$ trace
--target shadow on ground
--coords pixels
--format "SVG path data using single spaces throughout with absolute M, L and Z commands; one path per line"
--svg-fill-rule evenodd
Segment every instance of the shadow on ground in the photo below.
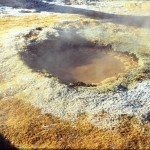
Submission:
M 0 149 L 5 150 L 3 149 L 15 150 L 19 150 L 16 148 L 11 144 L 9 140 L 7 140 L 0 132 Z
M 45 11 L 50 12 L 60 13 L 77 14 L 83 15 L 89 17 L 93 19 L 99 19 L 107 21 L 105 22 L 110 22 L 120 24 L 131 26 L 139 27 L 144 28 L 150 28 L 150 16 L 139 16 L 125 15 L 121 15 L 105 13 L 97 11 L 84 9 L 80 8 L 76 8 L 71 6 L 57 5 L 58 4 L 47 3 L 51 0 L 47 0 L 47 2 L 45 2 L 38 0 L 34 0 L 31 2 L 27 1 L 29 2 L 25 4 L 25 2 L 27 0 L 23 0 L 24 2 L 19 2 L 14 3 L 6 2 L 7 0 L 4 3 L 0 2 L 0 4 L 7 6 L 10 6 L 18 8 L 32 9 L 36 9 L 37 12 Z

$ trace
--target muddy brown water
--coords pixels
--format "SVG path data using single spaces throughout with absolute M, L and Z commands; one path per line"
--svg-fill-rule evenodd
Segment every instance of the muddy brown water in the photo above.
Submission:
M 92 84 L 97 84 L 104 80 L 104 79 L 115 76 L 122 72 L 124 72 L 124 68 L 125 68 L 123 63 L 119 60 L 114 57 L 107 54 L 105 54 L 100 58 L 96 57 L 91 59 L 88 64 L 82 65 L 69 70 L 71 75 L 74 79 L 74 80 L 86 83 L 87 84 L 94 83 Z M 63 78 L 65 79 L 63 80 L 69 80 L 67 79 Z
M 80 63 L 80 61 L 82 62 L 84 58 L 83 59 L 82 53 L 79 53 L 79 58 L 73 59 L 76 63 L 76 60 L 80 64 L 76 66 L 72 66 L 71 63 L 66 69 L 65 67 L 60 69 L 61 71 L 59 72 L 58 70 L 57 74 L 58 78 L 62 80 L 63 82 L 67 83 L 82 82 L 88 84 L 98 84 L 102 81 L 108 78 L 116 76 L 120 73 L 123 73 L 125 69 L 125 67 L 123 63 L 120 60 L 109 54 L 101 51 L 97 49 L 98 50 L 94 50 L 84 49 L 84 55 L 90 59 L 86 60 L 86 63 Z M 90 53 L 93 52 L 92 54 Z M 82 51 L 81 49 L 80 51 Z M 63 75 L 62 73 L 63 71 Z
M 88 84 L 97 84 L 104 80 L 105 79 L 116 76 L 120 73 L 124 72 L 125 68 L 124 64 L 118 59 L 108 53 L 106 49 L 105 50 L 100 48 L 86 47 L 67 47 L 67 45 L 64 49 L 60 49 L 60 47 L 56 48 L 56 46 L 49 46 L 48 43 L 44 43 L 35 47 L 30 47 L 28 53 L 29 54 L 23 54 L 23 57 L 22 57 L 29 67 L 30 66 L 33 70 L 38 71 L 45 72 L 45 71 L 54 76 L 58 77 L 62 82 L 67 84 L 70 83 L 82 82 Z

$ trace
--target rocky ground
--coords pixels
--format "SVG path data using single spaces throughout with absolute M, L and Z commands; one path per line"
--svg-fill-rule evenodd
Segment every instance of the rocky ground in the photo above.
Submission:
M 146 1 L 118 2 L 120 1 L 106 2 L 100 2 L 95 5 L 65 5 L 62 3 L 53 3 L 49 1 L 42 1 L 36 0 L 29 3 L 17 1 L 14 3 L 1 1 L 0 36 L 0 109 L 0 131 L 2 135 L 9 139 L 12 144 L 18 148 L 91 148 L 128 148 L 149 149 L 150 135 L 149 125 L 150 117 L 150 63 L 149 59 L 150 53 L 150 46 L 149 41 L 150 26 L 149 17 L 150 3 Z M 31 62 L 37 58 L 36 52 L 38 48 L 36 45 L 40 45 L 46 41 L 50 43 L 55 43 L 55 46 L 61 46 L 65 43 L 73 43 L 76 45 L 81 45 L 81 43 L 91 44 L 98 47 L 111 47 L 111 53 L 125 64 L 125 72 L 114 77 L 109 78 L 101 82 L 99 86 L 76 86 L 72 84 L 68 85 L 62 83 L 59 79 L 48 72 L 45 68 L 35 69 Z M 47 52 L 42 48 L 43 53 Z

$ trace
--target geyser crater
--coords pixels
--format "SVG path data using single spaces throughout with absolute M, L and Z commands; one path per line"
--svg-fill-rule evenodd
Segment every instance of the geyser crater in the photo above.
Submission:
M 37 44 L 32 44 L 28 45 L 26 51 L 21 52 L 21 59 L 31 68 L 35 71 L 45 72 L 55 77 L 58 77 L 62 83 L 68 84 L 81 85 L 88 85 L 95 86 L 99 84 L 106 79 L 113 77 L 117 77 L 121 73 L 125 73 L 125 64 L 120 60 L 113 55 L 112 54 L 113 50 L 111 45 L 99 45 L 99 46 L 92 42 L 86 40 L 80 36 L 76 34 L 72 34 L 64 32 L 57 38 L 44 40 L 36 43 Z

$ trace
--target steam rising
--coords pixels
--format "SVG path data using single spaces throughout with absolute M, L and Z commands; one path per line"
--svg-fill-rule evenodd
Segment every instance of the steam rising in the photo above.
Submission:
M 83 82 L 89 84 L 98 84 L 98 83 L 106 78 L 110 77 L 115 76 L 119 73 L 124 71 L 124 66 L 120 61 L 109 55 L 106 53 L 111 49 L 111 45 L 97 47 L 92 43 L 86 40 L 72 31 L 62 31 L 57 39 L 53 40 L 47 40 L 43 41 L 36 45 L 29 45 L 26 52 L 21 53 L 22 58 L 28 66 L 30 66 L 33 70 L 43 72 L 47 72 L 52 75 L 57 77 L 63 81 L 64 83 L 77 82 Z

